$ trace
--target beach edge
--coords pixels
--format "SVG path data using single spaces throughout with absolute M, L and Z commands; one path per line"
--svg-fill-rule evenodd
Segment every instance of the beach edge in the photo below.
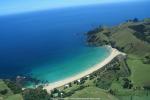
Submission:
M 53 83 L 45 84 L 43 87 L 43 89 L 47 90 L 49 92 L 54 89 L 65 85 L 71 82 L 73 82 L 89 75 L 102 68 L 109 63 L 115 58 L 120 55 L 125 56 L 126 56 L 126 54 L 117 50 L 117 49 L 111 47 L 111 46 L 108 45 L 104 46 L 108 49 L 110 53 L 108 57 L 107 57 L 102 61 L 90 68 L 82 72 L 77 74 L 77 75 L 64 79 Z

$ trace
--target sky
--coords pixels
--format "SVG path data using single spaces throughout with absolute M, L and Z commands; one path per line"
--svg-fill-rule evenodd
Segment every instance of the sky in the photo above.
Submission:
M 142 0 L 0 0 L 0 15 L 5 15 L 19 13 L 28 12 L 42 10 L 52 9 L 56 8 L 69 7 L 75 6 L 88 5 L 96 4 L 113 3 L 123 2 L 140 1 L 144 1 Z

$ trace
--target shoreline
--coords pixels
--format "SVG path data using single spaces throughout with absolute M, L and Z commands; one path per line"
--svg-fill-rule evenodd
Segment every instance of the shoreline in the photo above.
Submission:
M 113 59 L 119 55 L 121 55 L 125 56 L 126 54 L 121 52 L 116 49 L 111 47 L 112 46 L 106 46 L 110 51 L 110 52 L 109 56 L 99 63 L 88 69 L 74 76 L 67 78 L 63 80 L 58 81 L 53 83 L 45 84 L 43 87 L 43 89 L 45 89 L 49 92 L 55 88 L 57 88 L 65 85 L 69 83 L 80 79 L 89 75 L 103 67 L 107 64 L 111 62 Z

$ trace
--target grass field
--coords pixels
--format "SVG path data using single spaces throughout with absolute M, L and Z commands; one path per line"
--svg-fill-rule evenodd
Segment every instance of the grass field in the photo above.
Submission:
M 150 36 L 149 31 L 150 33 L 150 26 L 149 21 L 150 19 L 148 19 L 144 21 L 134 22 L 133 21 L 127 22 L 121 24 L 110 28 L 106 27 L 105 28 L 101 27 L 99 28 L 102 28 L 101 31 L 91 34 L 93 33 L 88 34 L 88 40 L 87 40 L 90 45 L 97 45 L 95 46 L 104 45 L 110 45 L 124 52 L 128 55 L 127 63 L 129 68 L 131 72 L 131 74 L 129 77 L 125 77 L 132 81 L 133 87 L 132 89 L 124 89 L 119 81 L 114 81 L 111 86 L 111 89 L 121 97 L 118 99 L 125 100 L 149 100 L 149 93 L 147 93 L 147 90 L 143 91 L 143 86 L 150 86 L 150 64 L 145 64 L 143 63 L 143 59 L 145 59 L 145 56 L 150 55 L 150 44 L 148 41 L 148 40 Z
M 7 86 L 4 82 L 5 81 L 0 80 L 0 91 L 5 90 L 3 89 L 7 89 L 8 92 L 4 95 L 0 94 L 0 100 L 23 100 L 22 96 L 19 94 L 13 94 L 13 93 Z
M 75 94 L 74 94 L 69 98 L 100 98 L 100 100 L 118 100 L 118 99 L 110 94 L 106 93 L 107 92 L 99 88 L 95 87 L 88 87 L 84 89 L 79 91 L 75 92 Z
M 17 94 L 9 96 L 4 100 L 23 100 L 22 96 L 20 94 Z
M 123 100 L 150 100 L 150 96 L 122 96 L 118 99 Z
M 134 55 L 129 55 L 129 57 L 127 61 L 132 73 L 130 77 L 131 79 L 135 85 L 140 86 L 149 85 L 150 83 L 150 65 L 148 64 L 143 64 L 142 60 L 140 60 L 142 59 Z
M 0 94 L 1 99 L 2 98 L 6 98 L 11 95 L 13 95 L 12 91 L 8 88 L 6 84 L 1 80 L 0 81 L 0 91 L 5 90 L 3 89 L 7 89 L 9 91 L 4 95 Z

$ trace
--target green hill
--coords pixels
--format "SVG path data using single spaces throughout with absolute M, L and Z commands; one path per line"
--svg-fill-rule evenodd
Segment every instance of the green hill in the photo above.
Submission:
M 76 93 L 71 96 L 71 98 L 96 98 L 99 99 L 97 98 L 104 100 L 119 100 L 114 96 L 99 88 L 95 87 L 88 87 L 84 89 L 76 92 Z
M 3 80 L 0 80 L 0 100 L 23 100 L 23 98 L 21 94 L 14 94 L 12 90 L 7 86 Z
M 131 71 L 131 75 L 127 78 L 130 79 L 133 84 L 133 88 L 137 90 L 138 88 L 141 92 L 143 87 L 144 88 L 149 89 L 150 87 L 150 77 L 149 79 L 150 73 L 149 74 L 150 70 L 150 19 L 145 19 L 141 21 L 138 21 L 138 19 L 136 20 L 130 20 L 126 22 L 116 26 L 112 27 L 103 27 L 101 26 L 87 33 L 87 43 L 92 46 L 110 45 L 115 48 L 116 48 L 121 51 L 126 53 L 128 55 L 127 62 L 128 65 Z M 120 87 L 115 85 L 115 87 L 112 86 L 113 89 L 118 91 L 119 94 L 123 94 L 124 95 L 125 90 L 120 89 Z M 135 95 L 133 91 L 134 90 L 131 90 L 127 92 L 131 95 Z M 145 93 L 145 94 L 147 93 L 143 92 L 140 94 Z
M 150 54 L 150 43 L 149 45 L 150 37 L 150 23 L 148 19 L 147 20 L 136 22 L 126 22 L 117 26 L 111 27 L 112 28 L 104 27 L 99 27 L 99 29 L 94 29 L 99 31 L 94 32 L 91 31 L 87 33 L 88 35 L 88 44 L 92 45 L 96 45 L 96 46 L 108 44 L 120 50 L 129 54 L 134 54 L 138 56 L 143 57 Z

